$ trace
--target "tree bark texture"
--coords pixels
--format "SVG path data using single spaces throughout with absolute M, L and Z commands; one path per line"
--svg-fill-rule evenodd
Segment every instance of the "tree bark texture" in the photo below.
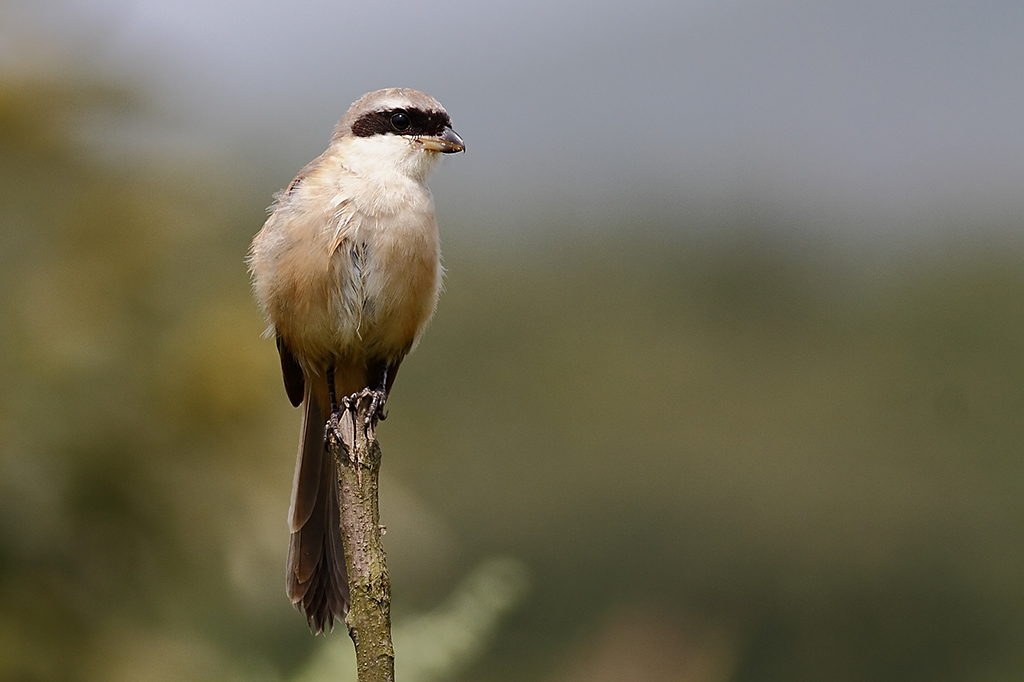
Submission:
M 328 432 L 328 453 L 337 459 L 339 476 L 341 527 L 351 599 L 351 605 L 345 621 L 355 646 L 358 682 L 394 682 L 394 652 L 391 635 L 390 604 L 390 584 L 381 537 L 378 503 L 378 479 L 382 453 L 375 436 L 376 415 L 369 416 L 371 397 L 364 394 L 345 408 L 339 419 L 332 418 Z

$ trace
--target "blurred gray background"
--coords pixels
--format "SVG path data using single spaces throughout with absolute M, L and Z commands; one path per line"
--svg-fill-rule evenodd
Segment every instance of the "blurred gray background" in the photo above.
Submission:
M 784 0 L 648 2 L 387 3 L 150 1 L 89 0 L 5 4 L 2 33 L 4 62 L 10 69 L 33 71 L 91 70 L 143 87 L 151 115 L 128 130 L 118 124 L 103 141 L 113 153 L 140 150 L 218 158 L 239 153 L 261 167 L 297 168 L 320 151 L 339 115 L 363 92 L 386 86 L 418 87 L 442 99 L 472 147 L 472 161 L 451 164 L 438 181 L 448 214 L 465 219 L 475 240 L 525 230 L 561 209 L 591 220 L 651 209 L 673 214 L 693 207 L 762 203 L 812 218 L 835 239 L 861 241 L 954 231 L 952 220 L 974 215 L 1014 216 L 1022 206 L 1018 183 L 1024 162 L 1022 62 L 1024 10 L 1015 2 L 867 2 L 832 5 Z
M 423 89 L 444 102 L 469 153 L 445 161 L 432 182 L 446 256 L 447 290 L 422 345 L 404 365 L 380 436 L 385 453 L 382 504 L 394 591 L 399 675 L 409 680 L 1006 680 L 1024 673 L 1022 442 L 1024 435 L 1024 79 L 1024 5 L 1010 2 L 635 2 L 408 3 L 61 0 L 0 4 L 0 516 L 0 678 L 15 680 L 342 680 L 353 663 L 344 629 L 315 640 L 284 597 L 285 516 L 299 417 L 287 404 L 272 347 L 250 296 L 243 258 L 274 194 L 325 147 L 336 119 L 363 92 L 392 85 Z

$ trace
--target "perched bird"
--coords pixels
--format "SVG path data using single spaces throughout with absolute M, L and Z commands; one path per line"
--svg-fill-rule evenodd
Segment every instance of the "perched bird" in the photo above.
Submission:
M 303 169 L 277 198 L 270 217 L 253 240 L 248 260 L 255 296 L 270 324 L 268 334 L 276 337 L 287 395 L 294 406 L 303 405 L 303 419 L 289 513 L 291 535 L 287 563 L 287 592 L 293 604 L 303 610 L 314 633 L 333 627 L 334 618 L 343 619 L 350 603 L 341 535 L 336 463 L 325 450 L 325 427 L 332 410 L 339 410 L 334 395 L 344 396 L 370 389 L 381 409 L 404 357 L 414 348 L 436 306 L 442 275 L 438 234 L 431 195 L 425 182 L 442 154 L 465 151 L 462 139 L 452 130 L 448 114 L 438 101 L 416 89 L 392 88 L 372 92 L 357 100 L 339 121 L 326 151 Z

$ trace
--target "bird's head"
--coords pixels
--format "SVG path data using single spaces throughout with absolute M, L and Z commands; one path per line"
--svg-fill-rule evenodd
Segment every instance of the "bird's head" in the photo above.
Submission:
M 343 147 L 346 160 L 356 173 L 400 173 L 418 180 L 425 180 L 441 155 L 465 151 L 465 143 L 451 127 L 450 117 L 438 101 L 422 92 L 404 88 L 390 88 L 369 93 L 353 103 L 336 127 L 332 143 Z

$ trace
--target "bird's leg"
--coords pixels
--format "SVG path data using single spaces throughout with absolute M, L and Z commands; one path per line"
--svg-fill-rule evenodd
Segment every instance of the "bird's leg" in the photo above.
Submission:
M 327 367 L 326 375 L 330 408 L 330 413 L 325 425 L 325 430 L 324 441 L 327 446 L 339 442 L 344 443 L 340 429 L 342 414 L 337 400 L 335 383 L 334 378 L 334 366 L 332 364 Z
M 386 419 L 387 413 L 384 407 L 387 396 L 387 388 L 388 366 L 384 365 L 379 385 L 373 388 L 367 387 L 342 399 L 345 409 L 356 412 L 358 403 L 362 398 L 370 398 L 371 402 L 368 407 L 365 419 L 366 426 L 370 426 L 373 421 Z
M 385 404 L 387 397 L 387 387 L 388 365 L 384 364 L 379 387 L 372 390 L 372 399 L 368 417 L 368 421 L 371 415 L 375 416 L 380 420 L 385 420 L 387 417 L 387 412 L 385 408 Z
M 333 416 L 339 415 L 340 412 L 337 400 L 334 376 L 335 370 L 333 364 L 327 366 L 327 372 L 326 376 L 328 389 L 330 408 L 330 415 Z

